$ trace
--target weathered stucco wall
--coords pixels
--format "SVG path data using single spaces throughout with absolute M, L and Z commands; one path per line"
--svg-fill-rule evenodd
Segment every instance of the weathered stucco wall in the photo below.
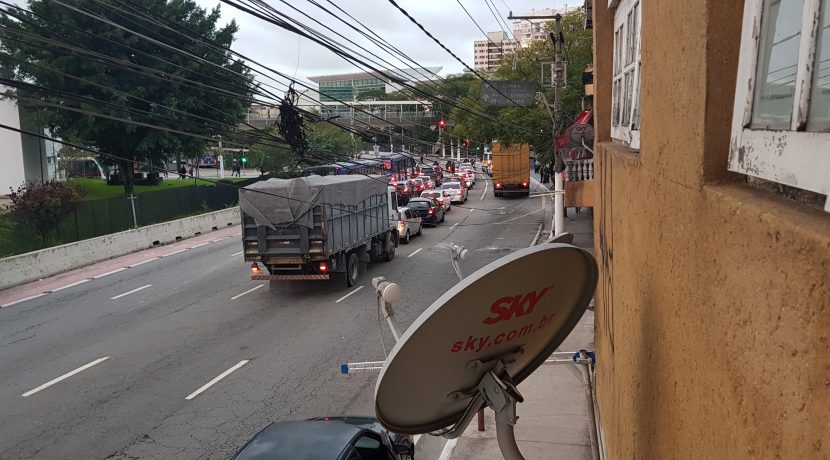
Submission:
M 726 170 L 731 114 L 740 35 L 741 2 L 714 0 L 680 1 L 645 1 L 642 21 L 643 77 L 641 152 L 633 152 L 610 142 L 601 130 L 607 130 L 610 111 L 610 63 L 599 60 L 610 59 L 613 14 L 600 3 L 594 7 L 596 106 L 598 140 L 596 166 L 595 249 L 601 270 L 596 309 L 597 393 L 609 459 L 830 458 L 830 215 L 746 186 L 741 177 Z

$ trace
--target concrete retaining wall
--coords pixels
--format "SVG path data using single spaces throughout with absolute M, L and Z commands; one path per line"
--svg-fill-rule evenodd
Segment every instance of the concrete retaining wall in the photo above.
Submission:
M 44 249 L 6 258 L 0 260 L 0 290 L 57 274 L 62 272 L 133 252 L 191 237 L 217 229 L 239 224 L 241 219 L 238 207 L 223 210 L 152 225 Z

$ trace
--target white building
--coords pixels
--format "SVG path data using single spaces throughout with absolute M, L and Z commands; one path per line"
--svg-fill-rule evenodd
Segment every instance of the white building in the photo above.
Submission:
M 513 20 L 513 35 L 522 48 L 528 48 L 533 42 L 543 41 L 548 39 L 546 28 L 546 24 L 553 21 L 550 19 L 523 19 L 523 20 Z M 533 9 L 527 13 L 518 16 L 554 16 L 558 14 L 564 14 L 575 11 L 579 7 L 568 7 L 566 4 L 564 8 L 554 9 L 548 8 L 539 10 Z
M 519 43 L 511 38 L 502 30 L 497 32 L 487 32 L 488 40 L 479 40 L 474 42 L 474 68 L 477 70 L 486 71 L 495 70 L 500 66 L 502 59 L 505 54 L 511 53 L 518 49 Z
M 0 195 L 7 195 L 11 189 L 16 190 L 19 186 L 29 181 L 40 182 L 52 180 L 55 176 L 57 169 L 57 151 L 59 147 L 53 143 L 8 129 L 0 128 L 0 144 L 3 162 L 0 168 Z M 0 123 L 18 129 L 23 129 L 29 131 L 37 130 L 22 123 L 16 100 L 9 99 L 0 100 Z

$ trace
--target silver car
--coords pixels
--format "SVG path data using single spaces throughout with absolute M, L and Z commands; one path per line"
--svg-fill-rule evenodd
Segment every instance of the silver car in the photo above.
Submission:
M 451 204 L 450 193 L 445 190 L 436 189 L 434 190 L 427 190 L 422 192 L 420 196 L 426 198 L 433 198 L 437 200 L 444 205 L 444 211 L 447 212 L 451 210 Z
M 450 194 L 450 198 L 451 202 L 456 203 L 462 203 L 466 202 L 467 198 L 467 188 L 459 182 L 446 182 L 442 185 L 441 190 L 446 190 Z
M 408 244 L 410 241 L 412 236 L 421 236 L 423 228 L 422 222 L 422 218 L 418 216 L 408 207 L 399 208 L 400 219 L 397 226 L 399 236 L 401 243 Z

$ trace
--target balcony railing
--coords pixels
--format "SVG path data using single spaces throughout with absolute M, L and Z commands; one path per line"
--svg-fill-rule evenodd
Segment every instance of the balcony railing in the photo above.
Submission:
M 565 173 L 566 175 L 566 180 L 570 182 L 589 181 L 594 180 L 594 160 L 592 159 L 568 160 Z

